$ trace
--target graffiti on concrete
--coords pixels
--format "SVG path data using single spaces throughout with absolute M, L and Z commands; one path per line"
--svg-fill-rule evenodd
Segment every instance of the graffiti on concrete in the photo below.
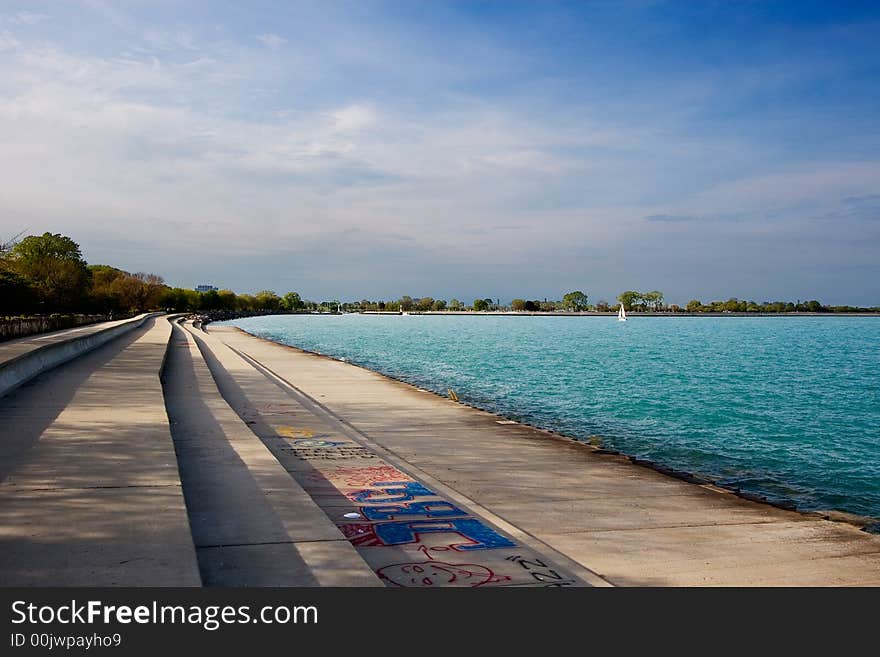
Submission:
M 360 523 L 348 523 L 340 525 L 340 528 L 353 545 L 366 547 L 404 545 L 421 543 L 421 535 L 437 533 L 457 535 L 462 539 L 448 544 L 453 550 L 466 551 L 516 546 L 510 540 L 474 518 L 458 518 L 446 520 L 420 520 L 389 522 L 371 525 Z
M 527 559 L 519 555 L 508 556 L 506 560 L 516 563 L 529 572 L 536 581 L 543 583 L 547 586 L 552 587 L 572 586 L 575 582 L 571 578 L 566 577 L 555 570 L 541 559 L 534 557 Z
M 372 488 L 368 489 L 355 491 L 348 494 L 350 500 L 363 504 L 376 503 L 405 502 L 413 500 L 417 497 L 426 497 L 437 495 L 420 483 L 415 481 L 376 481 L 371 484 Z
M 302 460 L 328 461 L 350 459 L 377 459 L 376 455 L 360 446 L 343 443 L 329 444 L 319 444 L 314 446 L 300 445 L 303 441 L 294 441 L 293 445 L 281 449 L 291 452 L 298 458 Z M 309 440 L 310 444 L 317 441 Z
M 379 506 L 363 506 L 360 510 L 365 518 L 376 521 L 386 521 L 404 519 L 414 516 L 423 516 L 429 518 L 464 516 L 469 515 L 465 511 L 448 502 L 440 500 L 441 501 L 415 502 L 410 502 L 398 504 L 387 504 Z
M 413 481 L 413 479 L 396 468 L 389 465 L 376 466 L 359 467 L 347 466 L 339 466 L 323 473 L 321 477 L 332 481 L 343 487 L 352 488 L 363 488 L 371 486 L 376 481 Z
M 305 448 L 332 448 L 348 444 L 344 442 L 329 441 L 324 439 L 308 438 L 303 438 L 292 440 L 290 444 L 296 449 Z
M 509 581 L 509 577 L 496 575 L 490 568 L 476 564 L 455 564 L 432 560 L 427 560 L 422 562 L 400 563 L 387 565 L 376 571 L 380 578 L 392 585 L 403 587 L 432 587 L 436 586 L 451 587 L 476 587 L 488 584 Z
M 307 428 L 299 429 L 295 427 L 287 425 L 280 425 L 275 427 L 276 433 L 281 436 L 294 439 L 301 438 L 310 438 L 314 437 L 314 432 L 310 429 Z

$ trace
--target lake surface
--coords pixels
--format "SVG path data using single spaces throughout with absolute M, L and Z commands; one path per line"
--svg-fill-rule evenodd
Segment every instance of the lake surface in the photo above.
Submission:
M 227 322 L 267 339 L 340 358 L 438 392 L 454 389 L 463 402 L 579 438 L 600 435 L 606 446 L 672 467 L 708 476 L 720 484 L 796 503 L 800 509 L 837 509 L 880 518 L 880 317 L 632 318 L 624 324 L 611 317 L 571 317 L 302 315 L 248 318 Z

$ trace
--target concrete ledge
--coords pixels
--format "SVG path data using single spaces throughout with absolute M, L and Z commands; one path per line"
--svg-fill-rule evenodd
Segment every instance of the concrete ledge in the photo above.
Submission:
M 31 336 L 5 344 L 0 351 L 0 397 L 4 396 L 31 379 L 59 365 L 90 351 L 131 330 L 139 327 L 149 318 L 163 313 L 146 313 L 131 319 L 104 323 L 83 328 L 61 331 L 55 340 L 51 334 Z

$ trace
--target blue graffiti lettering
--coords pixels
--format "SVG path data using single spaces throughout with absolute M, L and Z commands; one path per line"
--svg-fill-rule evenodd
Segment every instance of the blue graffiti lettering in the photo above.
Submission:
M 404 504 L 397 504 L 360 508 L 361 512 L 367 519 L 379 521 L 384 520 L 394 520 L 416 515 L 431 517 L 445 517 L 467 515 L 465 511 L 446 501 L 430 501 L 426 502 L 412 502 Z
M 466 543 L 453 544 L 454 549 L 465 551 L 503 547 L 514 547 L 514 543 L 477 520 L 472 518 L 443 521 L 418 521 L 385 523 L 374 525 L 373 529 L 377 537 L 386 545 L 395 545 L 413 543 L 417 542 L 417 535 L 427 533 L 457 533 L 470 541 Z
M 411 500 L 418 496 L 432 496 L 436 494 L 418 482 L 410 481 L 394 482 L 390 481 L 372 483 L 374 490 L 361 490 L 349 496 L 354 502 L 367 503 L 378 501 L 382 503 L 395 502 L 403 502 Z M 380 500 L 373 500 L 378 497 L 384 498 Z

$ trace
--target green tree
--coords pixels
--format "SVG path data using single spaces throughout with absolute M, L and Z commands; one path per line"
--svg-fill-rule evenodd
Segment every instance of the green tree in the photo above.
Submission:
M 455 298 L 450 300 L 448 306 L 449 310 L 454 311 L 460 311 L 464 309 L 464 304 L 459 300 Z
M 258 304 L 256 299 L 253 295 L 247 294 L 239 294 L 236 299 L 237 308 L 240 310 L 258 310 Z
M 404 295 L 398 302 L 400 310 L 406 312 L 412 310 L 414 306 L 414 300 L 409 295 Z
M 92 281 L 91 296 L 93 309 L 99 312 L 117 312 L 123 309 L 122 301 L 118 291 L 114 285 L 116 281 L 128 275 L 128 273 L 108 265 L 89 265 L 88 268 L 91 274 Z
M 634 291 L 625 291 L 618 296 L 618 301 L 624 305 L 625 310 L 629 311 L 632 310 L 642 302 L 642 296 L 640 292 Z
M 417 300 L 416 306 L 419 311 L 428 311 L 432 309 L 435 300 L 431 297 L 423 297 Z
M 663 293 L 659 291 L 653 291 L 642 294 L 642 301 L 647 307 L 655 311 L 661 311 L 663 304 Z
M 12 271 L 7 271 L 0 263 L 0 316 L 31 313 L 34 309 L 36 304 L 36 297 L 35 293 L 26 280 Z
M 255 297 L 256 308 L 260 310 L 271 311 L 276 311 L 280 309 L 282 301 L 274 291 L 268 290 L 264 290 L 257 293 Z M 333 308 L 335 311 L 335 304 L 333 304 Z
M 524 311 L 535 312 L 540 310 L 540 303 L 542 302 L 536 300 L 532 301 L 533 300 L 529 300 L 524 302 Z
M 300 295 L 296 292 L 290 291 L 283 298 L 282 307 L 286 310 L 294 312 L 302 309 L 304 305 Z
M 224 310 L 235 310 L 237 306 L 237 298 L 234 292 L 227 289 L 218 291 L 218 295 L 219 307 Z
M 702 308 L 702 302 L 695 299 L 690 301 L 686 304 L 686 308 L 687 312 L 692 313 L 700 312 Z
M 173 288 L 165 288 L 161 294 L 159 301 L 160 307 L 177 312 L 181 312 L 198 309 L 196 305 L 192 302 L 198 294 L 197 292 L 177 287 Z
M 525 311 L 526 300 L 517 298 L 511 301 L 511 309 L 514 311 Z
M 446 300 L 437 300 L 434 301 L 432 308 L 435 311 L 444 311 L 446 308 Z
M 91 276 L 77 243 L 67 236 L 47 232 L 40 236 L 28 236 L 13 246 L 6 260 L 8 268 L 25 280 L 35 291 L 43 310 L 50 312 L 68 311 L 81 308 L 91 289 Z
M 588 309 L 588 296 L 581 291 L 574 291 L 564 294 L 562 302 L 565 310 L 580 312 Z
M 486 299 L 475 299 L 473 303 L 473 311 L 484 311 L 488 310 L 490 305 L 490 301 Z
M 221 302 L 219 293 L 215 290 L 209 290 L 204 292 L 198 293 L 198 309 L 206 311 L 221 309 Z

